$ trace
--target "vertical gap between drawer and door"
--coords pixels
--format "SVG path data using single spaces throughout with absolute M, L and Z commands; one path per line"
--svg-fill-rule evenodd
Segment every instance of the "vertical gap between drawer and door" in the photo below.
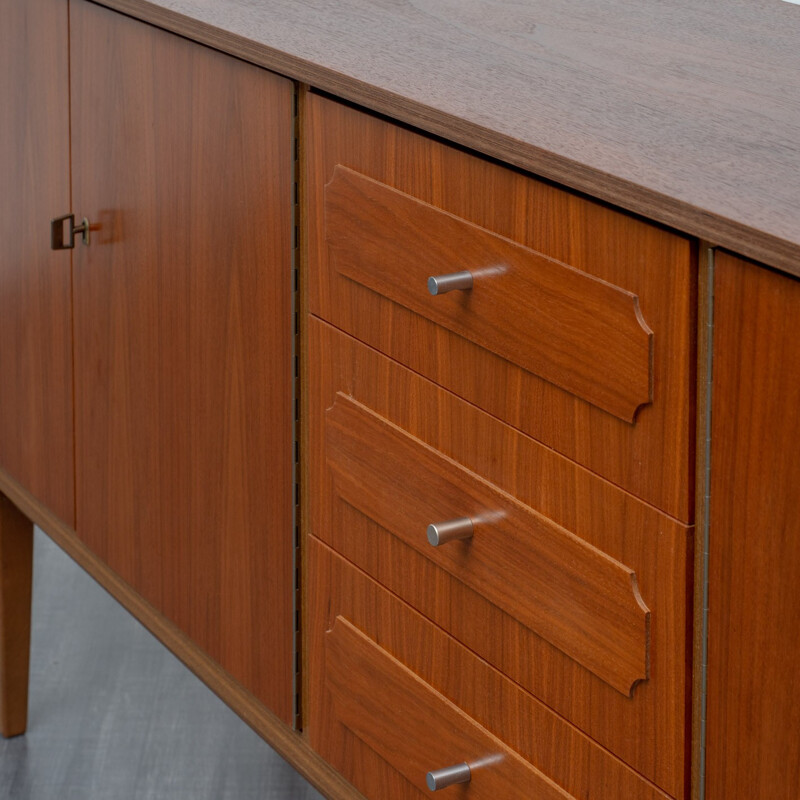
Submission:
M 713 246 L 701 241 L 699 310 L 698 385 L 698 425 L 697 448 L 698 452 L 697 493 L 698 524 L 696 533 L 695 564 L 695 640 L 694 652 L 695 674 L 693 683 L 694 703 L 692 758 L 692 800 L 705 800 L 706 745 L 706 707 L 707 689 L 709 537 L 710 519 L 711 425 L 713 378 L 714 250 Z

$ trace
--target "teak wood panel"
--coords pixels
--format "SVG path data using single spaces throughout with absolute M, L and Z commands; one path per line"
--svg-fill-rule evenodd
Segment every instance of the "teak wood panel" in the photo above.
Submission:
M 293 598 L 291 314 L 292 85 L 270 73 L 90 4 L 74 0 L 71 13 L 74 182 L 75 212 L 92 221 L 92 244 L 75 252 L 77 534 L 118 574 L 287 723 L 293 718 Z
M 30 647 L 33 537 L 33 525 L 4 495 L 0 493 L 0 734 L 8 738 L 25 732 L 27 721 L 29 657 Z
M 325 686 L 331 695 L 337 719 L 420 790 L 426 792 L 426 775 L 435 764 L 467 763 L 470 768 L 469 797 L 478 800 L 516 795 L 544 800 L 567 800 L 571 796 L 484 729 L 343 618 L 339 615 L 325 636 Z
M 642 601 L 634 572 L 430 447 L 357 402 L 339 393 L 324 419 L 327 459 L 335 495 L 386 529 L 624 694 L 631 695 L 635 684 L 648 678 L 649 611 Z M 425 534 L 428 524 L 466 517 L 473 521 L 473 536 L 432 548 Z
M 49 225 L 51 218 L 70 212 L 68 14 L 64 0 L 4 0 L 0 28 L 0 267 L 0 466 L 70 525 L 74 525 L 71 263 L 69 251 L 51 251 Z
M 325 189 L 325 235 L 333 268 L 340 274 L 392 300 L 501 357 L 630 423 L 639 407 L 652 401 L 652 334 L 639 312 L 638 297 L 403 193 L 338 165 Z M 474 283 L 471 289 L 432 297 L 427 287 L 428 276 L 470 271 Z
M 681 798 L 685 790 L 685 739 L 688 723 L 688 697 L 691 530 L 501 422 L 323 322 L 311 317 L 307 324 L 309 339 L 309 530 L 445 630 L 672 795 Z M 650 611 L 650 678 L 635 685 L 631 699 L 625 696 L 374 521 L 336 496 L 327 464 L 324 419 L 342 393 L 573 534 L 635 572 L 642 600 Z
M 694 244 L 685 237 L 320 96 L 309 95 L 306 114 L 309 310 L 339 327 L 684 522 L 693 520 L 693 485 L 696 256 Z M 333 266 L 326 233 L 325 188 L 333 179 L 338 165 L 346 168 L 637 296 L 642 318 L 653 332 L 652 403 L 640 408 L 634 423 L 626 422 L 373 291 L 339 274 Z
M 707 800 L 748 800 L 752 798 L 794 798 L 800 785 L 800 670 L 800 464 L 797 447 L 800 437 L 800 282 L 720 252 L 715 263 L 711 455 L 706 793 Z
M 667 796 L 496 670 L 314 538 L 308 541 L 309 575 L 308 637 L 311 697 L 308 730 L 310 744 L 372 800 L 405 800 L 431 796 L 424 783 L 426 770 L 487 756 L 483 765 L 474 763 L 474 782 L 446 790 L 453 797 L 484 797 L 486 790 L 501 798 L 595 798 L 599 800 L 661 800 Z M 512 771 L 520 783 L 506 783 L 502 770 Z M 504 756 L 502 763 L 490 764 L 491 756 Z

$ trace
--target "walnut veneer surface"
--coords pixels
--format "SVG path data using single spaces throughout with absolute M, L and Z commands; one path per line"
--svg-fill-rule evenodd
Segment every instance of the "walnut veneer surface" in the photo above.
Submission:
M 69 162 L 69 91 L 68 42 L 63 32 L 68 23 L 67 6 L 58 0 L 31 0 L 24 4 L 3 2 L 0 30 L 0 96 L 3 110 L 0 114 L 0 235 L 3 245 L 0 261 L 0 295 L 3 299 L 0 322 L 0 467 L 22 481 L 37 497 L 64 520 L 74 525 L 73 414 L 71 330 L 71 260 L 69 251 L 51 251 L 46 222 L 69 207 L 70 194 L 69 173 L 63 166 Z M 27 37 L 18 36 L 19 29 L 26 29 Z M 30 235 L 41 229 L 42 236 Z
M 416 731 L 464 727 L 476 747 L 503 750 L 509 772 L 476 776 L 475 796 L 508 797 L 512 785 L 538 797 L 682 799 L 699 794 L 702 731 L 688 726 L 705 711 L 688 646 L 703 597 L 691 601 L 692 521 L 708 526 L 702 486 L 693 500 L 695 392 L 707 380 L 711 357 L 693 343 L 711 318 L 693 311 L 706 283 L 705 245 L 723 247 L 800 276 L 800 49 L 800 9 L 780 2 L 701 4 L 487 0 L 71 0 L 70 50 L 54 49 L 43 75 L 69 57 L 69 108 L 32 67 L 32 87 L 60 108 L 42 141 L 20 135 L 35 115 L 14 92 L 14 71 L 0 86 L 13 97 L 7 151 L 43 170 L 57 154 L 58 129 L 69 123 L 71 152 L 51 190 L 60 197 L 70 168 L 74 211 L 96 208 L 93 248 L 61 259 L 73 280 L 49 278 L 52 257 L 24 241 L 0 273 L 2 297 L 34 311 L 1 315 L 0 378 L 16 378 L 0 392 L 1 424 L 0 515 L 0 723 L 4 734 L 22 731 L 28 623 L 10 616 L 29 602 L 29 524 L 10 504 L 38 522 L 246 718 L 333 798 L 356 797 L 341 775 L 374 799 L 419 796 L 424 765 Z M 792 327 L 797 281 L 764 269 L 752 280 L 721 251 L 715 367 L 713 413 L 709 636 L 707 798 L 780 796 L 798 780 L 791 670 L 797 650 L 788 620 L 796 619 L 795 567 L 793 427 L 774 425 L 797 408 Z M 517 330 L 464 329 L 457 297 L 419 304 L 417 294 L 376 274 L 368 237 L 347 228 L 374 219 L 377 201 L 413 219 L 408 232 L 384 222 L 378 249 L 416 242 L 425 253 L 441 225 L 485 252 L 512 252 L 546 269 L 536 288 L 553 290 L 559 315 L 603 295 L 615 298 L 624 313 L 584 321 L 622 334 L 613 351 L 636 368 L 628 385 L 622 368 L 597 377 L 594 334 L 569 338 L 559 325 L 541 326 L 541 344 L 563 343 L 563 354 L 514 346 Z M 434 485 L 458 508 L 477 499 L 544 535 L 526 545 L 525 558 L 555 563 L 547 582 L 518 597 L 494 573 L 521 572 L 509 540 L 473 566 L 454 548 L 432 557 L 398 526 L 387 466 L 398 466 L 420 533 L 429 514 L 413 505 Z M 218 203 L 249 266 L 292 264 L 291 223 L 297 221 L 303 375 L 303 510 L 304 732 L 289 733 L 293 698 L 290 441 L 288 375 L 292 337 L 275 320 L 289 317 L 290 273 L 230 268 L 214 220 Z M 135 236 L 119 237 L 120 186 L 130 184 L 150 203 Z M 131 53 L 87 20 L 96 16 L 140 29 Z M 53 472 L 41 470 L 44 435 L 23 448 L 34 415 L 54 437 Z M 182 163 L 170 135 L 190 130 L 199 162 Z M 539 381 L 546 414 L 526 415 L 518 399 Z M 500 224 L 505 205 L 540 234 L 531 239 Z M 434 360 L 413 332 L 447 344 L 457 358 Z M 440 165 L 469 191 L 437 195 Z M 422 704 L 395 729 L 383 722 L 387 708 L 409 706 Z M 35 49 L 22 36 L 8 48 L 16 70 Z M 313 87 L 301 87 L 193 43 L 210 46 Z M 107 6 L 195 41 L 182 41 L 98 7 Z M 512 359 L 488 381 L 471 380 L 491 360 Z M 399 126 L 330 99 L 330 94 L 407 124 Z M 590 606 L 592 595 L 611 596 L 612 620 Z M 182 192 L 197 200 L 190 214 L 165 202 Z M 75 347 L 46 345 L 69 322 Z M 38 221 L 42 209 L 22 196 L 20 219 Z M 49 385 L 62 385 L 57 410 L 41 407 Z M 153 318 L 180 321 L 181 336 L 163 335 Z M 166 542 L 151 520 L 172 520 L 177 534 Z M 23 331 L 26 319 L 50 321 L 41 337 Z M 72 358 L 75 383 L 57 379 Z M 570 602 L 548 607 L 552 587 Z M 151 481 L 163 466 L 178 482 Z M 24 255 L 37 267 L 23 273 L 15 262 Z M 469 547 L 479 554 L 486 540 L 480 530 Z M 776 468 L 786 478 L 766 492 Z M 279 560 L 281 583 L 267 586 Z M 461 210 L 462 193 L 478 210 Z M 20 183 L 16 165 L 2 174 Z
M 317 488 L 310 501 L 309 531 L 536 697 L 551 709 L 676 797 L 682 797 L 684 744 L 686 728 L 686 589 L 688 533 L 685 527 L 502 423 L 323 322 L 312 318 L 307 324 L 309 339 L 309 483 Z M 531 578 L 511 569 L 503 573 L 519 601 L 502 609 L 481 596 L 486 584 L 469 584 L 468 559 L 463 553 L 424 556 L 379 523 L 385 518 L 365 505 L 376 481 L 364 485 L 358 510 L 345 501 L 349 494 L 332 486 L 337 465 L 322 429 L 340 415 L 347 396 L 451 460 L 479 475 L 590 546 L 599 557 L 614 559 L 635 572 L 643 600 L 650 611 L 648 679 L 635 685 L 630 698 L 565 653 L 575 654 L 579 646 L 574 629 L 555 645 L 551 623 L 531 623 L 538 633 L 522 625 L 514 615 L 530 593 Z M 424 538 L 425 528 L 406 501 L 394 501 L 409 514 L 408 529 Z M 452 557 L 450 573 L 433 562 Z M 441 498 L 436 510 L 446 519 L 450 511 Z M 545 581 L 554 581 L 547 568 L 538 572 Z M 387 462 L 393 458 L 382 442 L 382 451 Z M 322 591 L 312 579 L 310 595 Z M 605 603 L 605 590 L 600 589 L 597 602 Z M 370 436 L 363 423 L 358 435 Z M 606 667 L 616 659 L 608 653 Z M 569 613 L 563 603 L 557 613 Z M 566 605 L 575 611 L 574 598 Z
M 800 300 L 800 283 L 725 253 L 719 253 L 715 269 L 714 381 L 712 399 L 712 442 L 710 495 L 707 762 L 706 797 L 710 800 L 729 798 L 795 798 L 800 780 L 800 708 L 797 703 L 800 681 L 797 664 L 800 635 L 800 502 L 800 462 L 797 457 L 800 426 L 797 410 L 800 399 L 800 322 L 797 311 Z
M 469 785 L 450 787 L 442 797 L 554 800 L 667 800 L 667 795 L 550 710 L 451 637 L 311 536 L 308 541 L 311 582 L 321 588 L 311 599 L 312 702 L 309 730 L 312 746 L 372 800 L 418 800 L 432 795 L 424 789 L 424 774 L 430 763 L 456 763 L 468 747 L 484 756 L 471 760 L 475 775 Z M 390 626 L 381 622 L 390 618 L 396 621 Z
M 800 6 L 777 1 L 694 3 L 684 0 L 639 3 L 587 0 L 566 4 L 551 0 L 512 4 L 504 0 L 202 0 L 103 0 L 103 4 L 152 22 L 482 152 L 787 271 L 800 275 L 800 91 Z
M 74 206 L 95 222 L 92 243 L 75 251 L 73 280 L 77 534 L 91 550 L 281 718 L 290 723 L 293 712 L 293 581 L 290 358 L 290 299 L 292 148 L 292 85 L 287 80 L 89 3 L 70 3 L 72 190 Z
M 693 358 L 695 284 L 691 240 L 592 201 L 315 94 L 309 94 L 304 105 L 307 184 L 308 310 L 352 335 L 682 521 L 692 523 Z M 633 424 L 586 401 L 588 380 L 575 381 L 577 361 L 592 353 L 582 373 L 596 377 L 622 352 L 607 325 L 589 335 L 603 337 L 587 348 L 587 333 L 574 308 L 597 307 L 586 286 L 603 282 L 611 295 L 629 295 L 622 317 L 633 322 L 633 345 L 646 330 L 652 331 L 652 368 L 648 371 L 647 351 L 635 346 L 638 358 L 624 360 L 631 372 L 653 378 L 652 400 L 638 410 Z M 499 264 L 507 273 L 477 278 L 480 288 L 469 296 L 429 296 L 425 275 Z M 383 213 L 376 199 L 352 201 L 348 222 L 332 203 L 342 174 L 352 174 L 355 182 L 379 187 L 378 197 L 403 197 L 403 210 L 394 202 L 391 214 Z M 497 335 L 515 326 L 528 334 L 513 347 Z M 542 266 L 565 273 L 543 293 Z M 409 205 L 427 209 L 421 220 L 403 216 Z M 573 345 L 564 346 L 564 331 L 574 324 Z M 493 247 L 476 247 L 476 235 L 493 241 Z M 409 265 L 397 253 L 404 248 L 414 254 Z M 551 320 L 541 337 L 542 316 Z M 548 352 L 547 363 L 531 354 Z M 496 290 L 486 288 L 495 282 L 509 288 Z M 537 274 L 539 287 L 532 291 L 532 276 Z M 497 253 L 496 242 L 503 242 L 505 252 Z M 444 216 L 452 223 L 446 228 L 439 223 Z

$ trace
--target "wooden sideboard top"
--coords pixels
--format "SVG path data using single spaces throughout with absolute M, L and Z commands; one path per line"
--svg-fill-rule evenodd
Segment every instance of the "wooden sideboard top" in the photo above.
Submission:
M 565 4 L 559 0 L 155 0 L 101 0 L 102 4 L 200 41 L 381 113 L 788 272 L 800 276 L 800 6 L 777 0 L 726 0 L 722 2 L 583 0 Z

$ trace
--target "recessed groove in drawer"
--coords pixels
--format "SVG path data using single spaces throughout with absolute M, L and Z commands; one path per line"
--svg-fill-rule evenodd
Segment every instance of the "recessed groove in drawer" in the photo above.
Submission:
M 332 472 L 334 491 L 343 499 L 498 606 L 626 696 L 632 693 L 634 684 L 648 677 L 649 611 L 639 593 L 636 576 L 632 570 L 458 464 L 353 399 L 338 392 L 334 405 L 325 412 L 328 465 Z M 452 518 L 471 518 L 474 532 L 471 538 L 434 547 L 426 539 L 427 525 Z
M 652 333 L 642 317 L 636 295 L 552 259 L 365 176 L 339 165 L 325 189 L 325 234 L 336 271 L 628 422 L 633 421 L 638 408 L 652 401 Z M 426 285 L 429 275 L 470 271 L 473 288 L 432 297 Z
M 332 629 L 325 633 L 326 664 L 325 681 L 332 698 L 336 716 L 344 725 L 420 790 L 427 793 L 426 775 L 429 771 L 465 762 L 470 768 L 469 797 L 478 800 L 519 797 L 541 800 L 567 800 L 572 797 L 394 658 L 342 617 L 338 615 Z

